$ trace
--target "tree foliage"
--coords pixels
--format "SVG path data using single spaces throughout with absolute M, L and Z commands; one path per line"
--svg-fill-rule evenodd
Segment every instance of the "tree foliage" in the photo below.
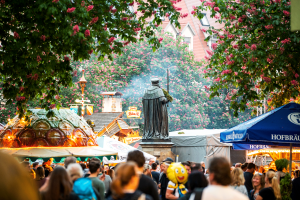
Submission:
M 49 1 L 39 0 L 34 1 L 28 0 L 10 0 L 0 2 L 0 37 L 1 41 L 0 52 L 0 79 L 3 96 L 7 100 L 7 104 L 11 104 L 14 100 L 19 109 L 19 112 L 22 116 L 28 102 L 36 97 L 42 97 L 40 105 L 48 110 L 51 105 L 58 104 L 58 100 L 54 98 L 58 93 L 61 87 L 67 87 L 71 85 L 72 81 L 72 68 L 70 65 L 70 60 L 79 61 L 77 60 L 89 59 L 92 52 L 98 52 L 98 59 L 103 59 L 106 54 L 110 59 L 112 53 L 121 53 L 124 46 L 131 42 L 136 42 L 138 33 L 140 38 L 147 37 L 154 50 L 160 46 L 160 40 L 155 37 L 155 27 L 162 23 L 160 15 L 169 15 L 172 22 L 179 26 L 177 19 L 180 15 L 177 8 L 168 0 L 147 1 L 137 0 L 137 12 L 130 11 L 130 6 L 134 6 L 134 0 L 125 1 L 117 0 L 102 1 L 98 0 L 47 0 Z M 116 41 L 117 36 L 122 39 Z M 151 22 L 146 21 L 151 17 Z M 43 98 L 43 93 L 47 94 Z
M 193 14 L 200 19 L 204 16 L 201 12 L 208 9 L 211 10 L 211 17 L 216 18 L 218 22 L 224 24 L 224 28 L 219 30 L 212 27 L 205 31 L 211 35 L 216 35 L 219 39 L 217 43 L 212 45 L 213 51 L 208 51 L 208 64 L 206 68 L 206 76 L 215 79 L 211 89 L 211 97 L 219 95 L 219 89 L 234 87 L 238 90 L 232 97 L 231 107 L 236 111 L 236 116 L 238 110 L 245 110 L 249 102 L 254 106 L 261 105 L 260 100 L 268 99 L 271 106 L 281 106 L 286 100 L 295 99 L 299 96 L 300 52 L 300 32 L 291 32 L 290 27 L 290 0 L 273 0 L 269 1 L 261 0 L 239 0 L 237 1 L 201 0 L 202 5 L 194 8 Z

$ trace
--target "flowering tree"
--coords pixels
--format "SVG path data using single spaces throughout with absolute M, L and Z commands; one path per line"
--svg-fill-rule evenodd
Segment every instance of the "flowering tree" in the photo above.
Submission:
M 50 105 L 58 104 L 58 99 L 53 98 L 59 93 L 59 88 L 69 86 L 72 82 L 72 68 L 70 65 L 71 58 L 75 61 L 90 58 L 91 53 L 96 52 L 99 54 L 99 59 L 103 59 L 106 54 L 110 59 L 112 53 L 121 53 L 123 48 L 131 42 L 136 42 L 138 32 L 140 38 L 147 37 L 154 50 L 160 46 L 159 39 L 155 37 L 154 29 L 161 23 L 160 15 L 169 15 L 172 22 L 179 26 L 177 19 L 180 15 L 177 8 L 169 1 L 162 0 L 150 1 L 137 0 L 136 3 L 138 4 L 136 12 L 131 11 L 130 7 L 134 5 L 134 1 L 111 0 L 107 1 L 93 0 L 47 0 L 49 1 L 39 0 L 34 1 L 28 0 L 19 1 L 13 0 L 8 1 L 0 0 L 0 24 L 1 28 L 0 33 L 1 42 L 0 51 L 0 79 L 3 97 L 7 100 L 7 104 L 11 104 L 15 99 L 21 115 L 23 114 L 29 100 L 33 100 L 36 97 L 42 97 L 41 102 L 42 107 L 49 109 Z M 151 17 L 151 23 L 145 20 Z M 115 40 L 117 35 L 121 40 Z M 43 93 L 48 94 L 43 97 Z
M 142 111 L 142 98 L 145 88 L 149 87 L 151 78 L 156 77 L 160 79 L 160 84 L 162 88 L 167 89 L 167 69 L 170 69 L 170 93 L 175 100 L 169 104 L 168 110 L 170 119 L 169 124 L 170 131 L 183 129 L 204 128 L 226 128 L 235 125 L 244 121 L 250 117 L 249 111 L 245 113 L 238 118 L 233 118 L 233 112 L 229 109 L 231 90 L 223 90 L 220 96 L 210 100 L 208 91 L 212 81 L 211 79 L 205 79 L 203 75 L 204 69 L 202 63 L 195 61 L 192 53 L 187 50 L 187 44 L 183 43 L 181 37 L 176 40 L 167 33 L 159 33 L 157 37 L 161 38 L 161 48 L 154 52 L 146 39 L 134 44 L 129 44 L 121 55 L 113 54 L 113 61 L 106 58 L 102 61 L 97 61 L 96 57 L 93 57 L 89 60 L 73 63 L 74 71 L 74 82 L 78 82 L 81 75 L 80 68 L 85 69 L 85 76 L 87 80 L 86 95 L 93 102 L 95 112 L 100 112 L 102 105 L 102 98 L 99 94 L 104 91 L 118 91 L 123 93 L 123 111 L 127 110 L 130 106 L 135 106 Z M 70 88 L 63 88 L 61 98 L 62 105 L 66 107 L 77 98 L 80 98 L 80 90 L 76 83 L 75 86 Z M 139 120 L 128 120 L 128 124 L 143 126 L 143 119 Z
M 217 43 L 212 45 L 213 51 L 208 51 L 209 57 L 207 57 L 208 63 L 206 70 L 206 76 L 214 79 L 214 82 L 210 89 L 212 97 L 219 95 L 220 89 L 227 88 L 236 88 L 235 94 L 231 96 L 232 101 L 231 106 L 235 111 L 236 116 L 238 110 L 244 111 L 249 103 L 254 106 L 260 105 L 260 100 L 267 98 L 272 106 L 279 106 L 291 98 L 296 99 L 300 91 L 299 85 L 300 61 L 300 32 L 290 32 L 290 0 L 270 0 L 272 1 L 256 0 L 220 1 L 214 0 L 208 1 L 202 0 L 202 5 L 195 7 L 192 13 L 200 19 L 203 17 L 202 10 L 211 9 L 211 16 L 217 19 L 219 23 L 224 23 L 224 29 L 218 30 L 212 27 L 208 30 L 203 30 L 212 35 L 217 35 L 219 39 Z

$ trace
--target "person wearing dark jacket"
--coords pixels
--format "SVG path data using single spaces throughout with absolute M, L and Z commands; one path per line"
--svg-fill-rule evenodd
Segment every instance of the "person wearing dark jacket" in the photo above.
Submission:
M 299 191 L 300 187 L 300 177 L 296 178 L 292 181 L 292 191 L 291 196 L 292 200 L 299 200 L 300 198 L 300 189 Z

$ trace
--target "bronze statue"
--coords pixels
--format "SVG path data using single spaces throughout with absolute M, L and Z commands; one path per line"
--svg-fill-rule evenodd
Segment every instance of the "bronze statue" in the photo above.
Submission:
M 167 103 L 169 102 L 165 96 L 163 90 L 160 88 L 159 83 L 159 79 L 155 78 L 151 79 L 152 84 L 149 88 L 145 90 L 145 93 L 143 97 L 143 104 L 144 122 L 144 126 L 143 139 L 169 139 L 168 124 L 168 120 Z

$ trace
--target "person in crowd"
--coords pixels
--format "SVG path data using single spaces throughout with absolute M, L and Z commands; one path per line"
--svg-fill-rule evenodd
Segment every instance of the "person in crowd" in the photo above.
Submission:
M 38 162 L 34 162 L 32 165 L 32 170 L 36 171 L 35 172 L 35 174 L 38 167 L 39 167 L 39 163 Z
M 108 165 L 104 165 L 104 173 L 107 174 L 108 169 L 109 171 L 109 166 Z
M 115 175 L 114 170 L 110 169 L 107 172 L 107 174 L 104 173 L 104 166 L 101 166 L 100 169 L 100 175 L 99 173 L 98 178 L 100 178 L 101 182 L 102 180 L 105 186 L 105 192 L 107 192 L 109 190 L 111 182 Z
M 34 170 L 30 168 L 30 164 L 29 161 L 23 161 L 22 164 L 25 170 L 28 171 L 28 172 L 33 179 L 37 178 L 36 177 L 36 174 Z
M 90 176 L 87 178 L 90 178 L 92 180 L 92 184 L 93 186 L 100 195 L 100 200 L 105 199 L 105 187 L 104 183 L 100 179 L 98 176 L 100 171 L 100 160 L 96 158 L 94 158 L 90 160 L 89 163 Z
M 191 165 L 191 171 L 193 172 L 194 171 L 198 171 L 204 173 L 203 170 L 203 168 L 200 163 L 198 163 L 192 162 Z
M 260 189 L 258 196 L 257 194 L 256 200 L 279 200 L 281 199 L 280 186 L 277 178 L 275 172 L 271 171 L 269 171 L 266 173 L 265 180 L 265 186 L 261 191 Z
M 70 177 L 72 182 L 74 183 L 77 179 L 83 177 L 84 174 L 82 169 L 81 165 L 80 165 L 77 163 L 72 163 L 68 165 L 67 171 Z
M 38 167 L 36 170 L 36 180 L 35 178 L 38 188 L 41 188 L 44 184 L 46 180 L 45 177 L 45 172 L 43 167 Z
M 139 185 L 141 180 L 139 176 L 140 172 L 138 169 L 139 168 L 136 164 L 136 163 L 129 161 L 129 162 L 122 164 L 119 165 L 116 169 L 116 174 L 115 179 L 113 179 L 111 186 L 112 195 L 107 198 L 107 200 L 141 200 L 139 199 L 148 200 L 152 200 L 152 198 L 144 193 L 138 190 Z
M 205 163 L 206 162 L 202 161 L 200 163 L 202 167 L 202 168 L 204 175 L 206 171 L 205 167 Z
M 45 187 L 42 187 L 41 194 L 41 199 L 44 200 L 62 200 L 60 199 L 69 200 L 79 200 L 79 199 L 78 195 L 73 192 L 72 189 L 73 185 L 69 175 L 68 174 L 65 168 L 61 167 L 62 166 L 57 166 L 53 171 L 51 174 L 50 179 L 45 183 Z
M 242 163 L 241 169 L 245 172 L 247 169 L 248 163 L 244 163 L 243 165 Z
M 66 157 L 64 161 L 64 165 L 65 169 L 67 169 L 69 164 L 74 163 L 78 162 L 77 161 L 76 157 L 70 156 L 72 157 Z
M 107 172 L 107 174 L 111 179 L 112 181 L 114 179 L 115 175 L 115 173 L 113 169 L 109 169 Z
M 127 160 L 128 162 L 131 161 L 135 162 L 137 164 L 137 168 L 138 172 L 140 175 L 140 179 L 138 189 L 139 190 L 147 195 L 151 196 L 153 200 L 159 200 L 159 196 L 158 194 L 157 187 L 153 180 L 147 176 L 143 174 L 142 175 L 145 162 L 145 158 L 142 152 L 138 150 L 135 150 L 128 153 Z
M 1 159 L 0 166 L 0 199 L 7 200 L 39 200 L 39 194 L 36 186 L 33 179 L 30 176 L 27 169 L 20 165 L 16 159 L 8 154 L 0 153 L 0 161 Z
M 167 170 L 169 166 L 173 161 L 174 163 L 173 159 L 168 157 L 169 158 L 167 158 L 163 161 L 163 165 L 161 165 L 161 171 L 162 171 L 159 181 L 158 187 L 160 190 L 160 195 L 162 200 L 166 200 L 167 198 L 166 199 L 166 194 L 168 186 L 169 180 L 167 177 L 166 172 L 167 174 Z
M 74 185 L 73 186 L 73 191 L 78 195 L 80 199 L 87 199 L 94 196 L 99 200 L 101 199 L 100 195 L 96 189 L 97 188 L 92 187 L 92 181 L 89 179 L 83 178 L 85 179 L 80 179 L 83 177 L 84 173 L 80 164 L 76 163 L 72 163 L 68 165 L 67 171 Z M 85 197 L 86 198 L 81 198 L 81 197 Z
M 292 200 L 299 200 L 300 198 L 300 183 L 299 170 L 295 170 L 295 177 L 292 182 L 292 191 L 291 196 Z
M 85 163 L 80 163 L 80 165 L 83 171 L 87 168 Z
M 242 164 L 240 163 L 236 163 L 235 166 L 235 168 L 241 168 Z
M 153 162 L 155 163 L 152 163 L 151 170 L 151 174 L 153 179 L 156 183 L 157 185 L 159 181 L 159 176 L 160 176 L 159 172 L 155 171 L 157 170 L 157 163 Z
M 151 178 L 152 180 L 151 168 L 149 164 L 144 164 L 143 174 Z
M 250 200 L 256 200 L 256 198 L 259 193 L 259 191 L 263 189 L 265 184 L 265 182 L 264 175 L 261 173 L 258 173 L 254 174 L 252 181 L 253 189 L 253 190 L 250 191 Z
M 208 182 L 206 178 L 202 173 L 198 171 L 195 171 L 191 173 L 188 178 L 188 188 L 189 192 L 182 197 L 178 199 L 181 200 L 189 200 L 191 196 L 191 194 L 195 192 L 195 189 L 200 188 L 204 189 L 204 188 L 208 186 Z
M 238 167 L 234 169 L 231 172 L 231 176 L 232 180 L 231 187 L 245 195 L 248 196 L 248 193 L 246 188 L 244 184 L 245 181 L 242 169 Z
M 155 161 L 155 162 L 157 166 L 156 171 L 156 172 L 160 173 L 160 165 L 158 160 Z
M 226 200 L 230 199 L 243 200 L 248 200 L 248 197 L 240 192 L 235 190 L 231 187 L 227 187 L 232 183 L 232 179 L 230 173 L 230 164 L 225 157 L 216 157 L 212 159 L 211 159 L 209 167 L 210 174 L 209 175 L 209 179 L 210 185 L 203 190 L 202 195 L 200 192 L 200 196 L 202 196 L 202 200 Z M 196 196 L 198 196 L 198 192 L 196 193 L 192 193 Z
M 148 166 L 152 166 L 153 163 L 155 163 L 155 159 L 153 158 L 150 159 L 148 164 L 150 165 Z
M 189 162 L 182 162 L 181 164 L 185 167 L 189 175 L 190 173 L 191 175 L 191 167 Z
M 246 186 L 248 194 L 249 197 L 250 193 L 250 192 L 253 188 L 252 181 L 253 175 L 255 171 L 255 164 L 251 163 L 248 163 L 247 168 L 247 169 L 244 173 L 245 182 L 244 185 Z

